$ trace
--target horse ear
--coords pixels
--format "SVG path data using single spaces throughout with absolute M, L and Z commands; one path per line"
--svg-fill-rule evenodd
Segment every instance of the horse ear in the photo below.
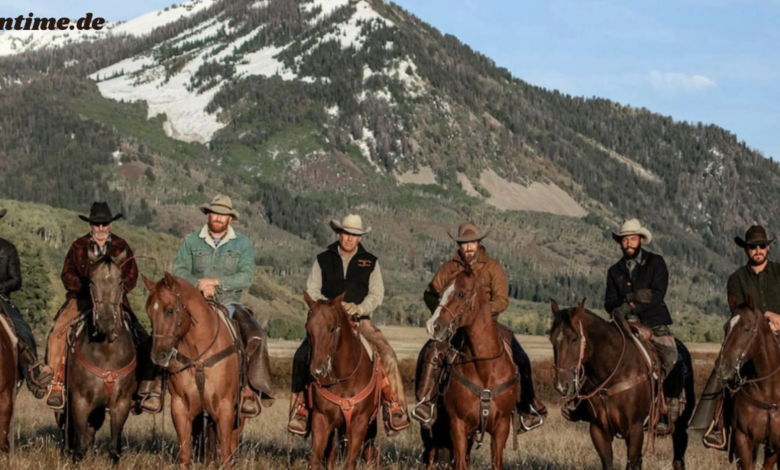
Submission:
M 736 310 L 738 306 L 738 304 L 736 296 L 732 294 L 729 294 L 727 300 L 730 311 L 732 315 L 733 315 Z
M 747 302 L 748 308 L 749 306 L 751 310 L 755 310 L 755 302 L 751 294 L 748 294 L 747 298 Z
M 338 296 L 334 299 L 334 305 L 341 305 L 343 302 L 346 292 L 344 292 Z
M 470 276 L 473 274 L 473 270 L 471 264 L 472 263 L 466 262 L 464 266 L 464 274 L 465 272 L 466 276 Z
M 551 308 L 553 313 L 557 316 L 560 310 L 557 301 L 552 298 L 550 298 Z
M 127 259 L 127 250 L 123 250 L 122 252 L 115 256 L 110 257 L 114 263 L 115 264 L 119 266 L 121 266 L 123 262 Z
M 173 288 L 175 284 L 174 278 L 173 277 L 170 273 L 166 271 L 164 274 L 164 283 L 167 288 Z
M 156 286 L 156 283 L 142 274 L 141 276 L 144 283 L 147 289 L 150 293 L 154 291 Z
M 579 303 L 577 308 L 578 312 L 579 313 L 580 313 L 584 312 L 585 308 L 585 304 L 586 298 L 583 298 L 581 302 Z
M 305 289 L 303 292 L 303 296 L 306 303 L 309 309 L 311 309 L 315 303 L 315 302 L 311 297 Z

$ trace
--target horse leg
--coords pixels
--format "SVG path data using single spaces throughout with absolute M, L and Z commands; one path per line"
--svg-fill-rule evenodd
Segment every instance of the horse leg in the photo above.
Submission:
M 70 404 L 68 412 L 70 424 L 73 430 L 71 446 L 73 450 L 73 462 L 76 463 L 84 458 L 90 445 L 90 437 L 94 438 L 94 432 L 91 436 L 89 431 L 90 425 L 89 421 L 92 410 L 89 405 L 83 397 L 74 397 Z
M 492 470 L 503 470 L 503 453 L 509 435 L 510 427 L 510 423 L 509 419 L 502 419 L 496 423 L 496 427 L 491 434 Z
M 321 413 L 313 412 L 311 419 L 312 448 L 309 467 L 313 470 L 319 470 L 322 465 L 322 459 L 327 446 L 333 432 L 333 425 L 328 422 L 328 417 Z
M 631 427 L 626 437 L 627 457 L 627 470 L 641 470 L 642 466 L 642 450 L 644 438 L 644 434 L 643 425 L 640 423 Z
M 192 455 L 192 418 L 189 410 L 182 397 L 172 397 L 171 408 L 172 420 L 176 431 L 179 448 L 179 466 L 182 468 L 190 468 L 192 463 L 191 461 Z
M 0 395 L 0 450 L 4 453 L 10 453 L 10 438 L 12 431 L 10 428 L 13 411 L 13 391 L 6 391 Z
M 679 418 L 672 436 L 673 446 L 673 470 L 685 470 L 685 454 L 686 454 L 689 441 L 689 437 L 687 431 L 687 426 Z
M 592 441 L 602 462 L 602 470 L 614 470 L 613 461 L 613 456 L 612 443 L 613 437 L 592 422 L 589 427 Z
M 764 457 L 763 470 L 772 470 L 777 464 L 779 468 L 780 466 L 778 463 L 778 455 L 777 451 L 768 447 L 764 447 Z
M 232 464 L 233 454 L 235 450 L 232 444 L 232 433 L 235 420 L 235 405 L 229 400 L 225 400 L 220 403 L 220 406 L 218 410 L 216 426 L 217 426 L 217 436 L 219 443 L 220 457 L 225 469 L 228 470 L 232 469 Z
M 327 466 L 328 470 L 334 470 L 339 447 L 338 442 L 338 433 L 335 429 L 331 434 L 331 436 L 328 440 L 328 444 L 325 450 L 324 459 L 327 460 Z
M 111 432 L 109 448 L 109 454 L 113 464 L 117 465 L 121 456 L 121 450 L 122 444 L 121 440 L 122 432 L 130 411 L 131 402 L 128 398 L 127 400 L 119 400 L 111 407 L 109 412 L 111 423 Z
M 357 460 L 368 430 L 368 418 L 365 416 L 361 416 L 352 422 L 347 434 L 348 442 L 347 452 L 345 462 L 345 470 L 355 470 L 357 464 Z
M 468 467 L 468 457 L 467 457 L 469 445 L 468 440 L 468 434 L 465 422 L 461 419 L 453 417 L 451 420 L 451 429 L 450 433 L 453 446 L 453 450 L 456 470 L 466 470 Z
M 752 470 L 753 468 L 754 445 L 751 439 L 746 434 L 735 428 L 734 433 L 735 443 L 739 465 L 741 470 Z

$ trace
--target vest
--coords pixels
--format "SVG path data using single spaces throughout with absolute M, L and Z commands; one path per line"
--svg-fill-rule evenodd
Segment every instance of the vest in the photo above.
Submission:
M 369 279 L 376 265 L 377 257 L 369 253 L 359 244 L 356 252 L 350 261 L 345 278 L 343 268 L 342 259 L 338 251 L 338 241 L 329 246 L 327 250 L 317 256 L 322 275 L 322 283 L 321 294 L 329 299 L 333 299 L 346 292 L 344 301 L 358 304 L 362 302 L 369 293 Z

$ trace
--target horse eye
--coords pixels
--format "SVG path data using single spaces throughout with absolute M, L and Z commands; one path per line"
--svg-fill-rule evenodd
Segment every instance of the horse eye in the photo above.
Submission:
M 173 309 L 169 309 L 165 311 L 167 316 L 172 316 L 173 314 Z
M 571 341 L 572 343 L 576 343 L 577 342 L 579 338 L 578 337 L 574 337 Z
M 334 333 L 336 330 L 336 328 L 335 327 L 331 327 L 330 329 L 330 333 Z
M 466 296 L 465 295 L 463 292 L 459 292 L 458 295 L 459 298 L 462 299 Z

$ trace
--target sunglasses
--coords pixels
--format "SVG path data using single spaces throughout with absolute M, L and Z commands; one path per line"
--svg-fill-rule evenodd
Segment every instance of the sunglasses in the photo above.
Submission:
M 751 250 L 759 249 L 763 250 L 767 248 L 768 245 L 766 244 L 751 244 L 747 247 Z

